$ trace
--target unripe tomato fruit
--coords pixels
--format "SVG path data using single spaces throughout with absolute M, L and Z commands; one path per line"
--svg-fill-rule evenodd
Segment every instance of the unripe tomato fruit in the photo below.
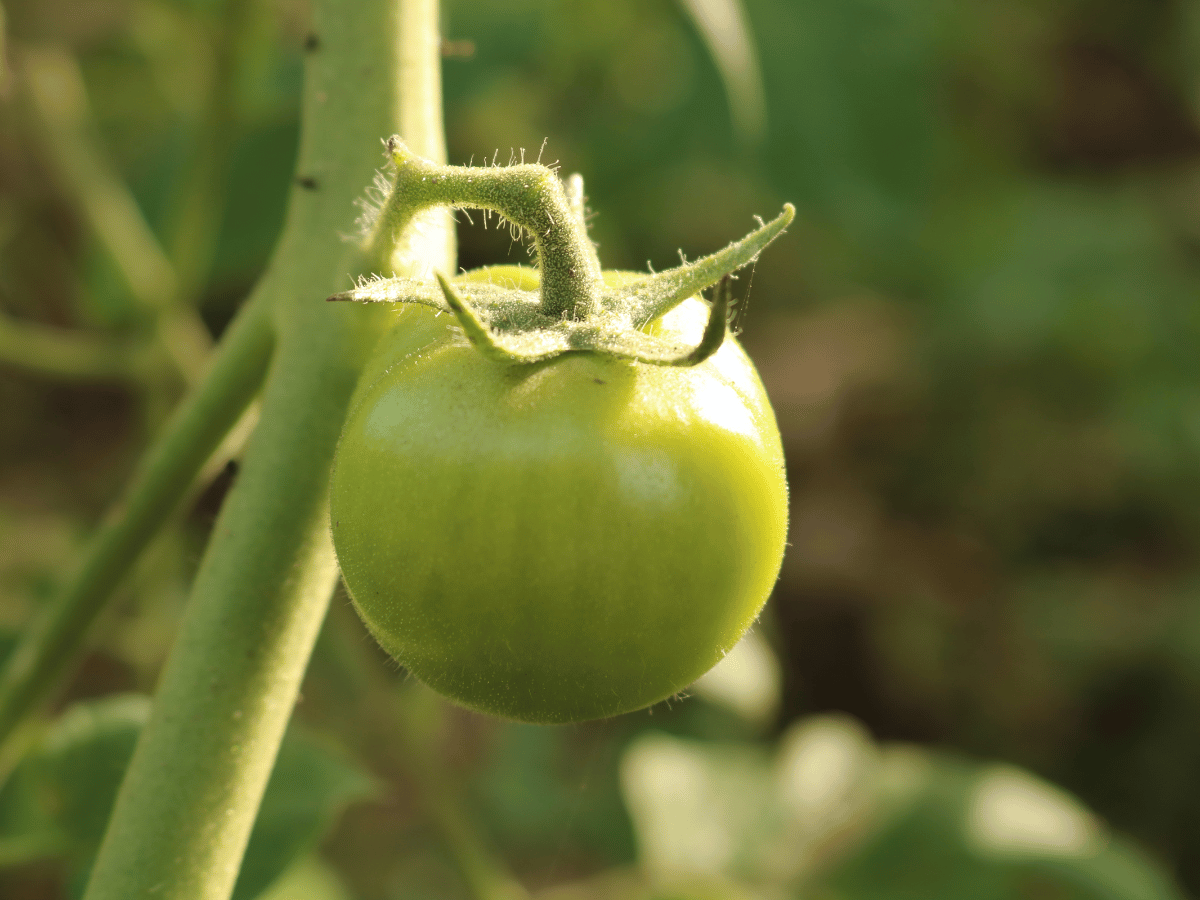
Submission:
M 557 723 L 605 717 L 643 707 L 679 692 L 716 663 L 743 635 L 766 601 L 779 571 L 786 537 L 787 489 L 778 428 L 759 378 L 739 345 L 730 337 L 710 359 L 691 368 L 660 367 L 577 352 L 534 365 L 504 365 L 485 358 L 463 339 L 450 316 L 410 305 L 377 349 L 359 387 L 340 440 L 331 486 L 332 535 L 345 582 L 360 615 L 383 648 L 426 685 L 471 709 L 525 722 Z M 709 310 L 692 298 L 654 325 L 688 343 L 699 339 Z

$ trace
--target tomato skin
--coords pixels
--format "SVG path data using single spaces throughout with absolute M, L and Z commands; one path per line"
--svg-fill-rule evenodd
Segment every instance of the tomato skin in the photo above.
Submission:
M 381 646 L 426 684 L 468 708 L 526 722 L 555 723 L 605 717 L 643 707 L 679 692 L 712 666 L 743 635 L 767 599 L 779 571 L 786 534 L 787 488 L 777 425 L 756 372 L 732 337 L 708 361 L 691 368 L 658 367 L 580 353 L 533 365 L 502 365 L 485 358 L 458 335 L 451 318 L 422 307 L 406 307 L 396 328 L 380 341 L 344 427 L 332 478 L 331 503 L 334 543 L 345 580 L 358 611 Z M 691 342 L 702 332 L 708 307 L 693 298 L 665 317 L 658 326 Z

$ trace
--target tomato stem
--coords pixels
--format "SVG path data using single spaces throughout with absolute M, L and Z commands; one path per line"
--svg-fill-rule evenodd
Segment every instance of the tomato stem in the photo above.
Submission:
M 401 239 L 419 212 L 436 206 L 493 210 L 530 235 L 536 247 L 541 279 L 540 309 L 543 315 L 553 319 L 584 320 L 599 310 L 602 287 L 600 264 L 582 215 L 582 180 L 574 189 L 574 201 L 552 168 L 534 164 L 476 167 L 438 165 L 412 152 L 399 137 L 392 137 L 387 146 L 393 171 L 391 184 L 368 236 L 368 246 L 375 248 Z
M 328 300 L 347 300 L 365 303 L 392 302 L 418 303 L 454 313 L 468 338 L 485 356 L 502 362 L 527 364 L 544 361 L 567 352 L 589 352 L 656 365 L 689 366 L 701 363 L 719 349 L 728 331 L 728 312 L 732 297 L 729 282 L 732 272 L 753 261 L 764 248 L 787 228 L 796 211 L 787 203 L 779 216 L 713 255 L 646 277 L 621 278 L 615 286 L 602 287 L 598 309 L 582 320 L 546 315 L 543 306 L 547 293 L 543 288 L 540 305 L 531 291 L 465 278 L 457 287 L 438 272 L 438 287 L 421 278 L 372 279 L 360 282 L 354 289 L 330 296 Z M 695 347 L 660 339 L 643 330 L 651 322 L 711 285 L 717 285 L 711 314 L 700 342 Z M 583 225 L 582 179 L 574 175 L 562 193 L 582 231 Z M 448 168 L 428 166 L 427 172 L 444 172 Z M 395 208 L 403 211 L 411 207 L 397 201 Z M 397 188 L 393 196 L 404 195 Z

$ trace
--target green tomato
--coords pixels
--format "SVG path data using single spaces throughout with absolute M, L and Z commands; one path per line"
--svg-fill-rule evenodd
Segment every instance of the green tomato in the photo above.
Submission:
M 647 706 L 681 691 L 723 657 L 754 621 L 777 579 L 787 532 L 787 487 L 778 428 L 760 380 L 740 346 L 730 337 L 710 359 L 689 369 L 656 366 L 576 352 L 534 365 L 506 365 L 487 359 L 463 339 L 451 316 L 409 305 L 368 364 L 341 436 L 330 489 L 333 538 L 344 578 L 358 612 L 383 648 L 428 686 L 470 709 L 527 722 L 558 723 L 610 716 Z M 703 331 L 709 308 L 692 298 L 654 324 L 665 336 L 694 343 Z

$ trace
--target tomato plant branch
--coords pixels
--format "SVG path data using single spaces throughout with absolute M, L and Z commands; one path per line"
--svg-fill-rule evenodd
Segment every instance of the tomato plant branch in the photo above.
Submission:
M 363 360 L 390 318 L 382 308 L 347 309 L 320 302 L 347 274 L 365 271 L 360 248 L 337 239 L 352 229 L 353 201 L 377 164 L 378 137 L 403 126 L 398 111 L 415 103 L 441 103 L 438 97 L 413 96 L 409 91 L 427 92 L 434 79 L 400 79 L 400 59 L 420 57 L 426 67 L 439 66 L 435 2 L 428 0 L 337 2 L 314 3 L 314 41 L 306 72 L 302 136 L 295 187 L 280 245 L 250 304 L 270 311 L 278 339 L 263 396 L 261 419 L 220 516 L 157 692 L 153 711 L 128 770 L 85 895 L 86 900 L 123 900 L 150 895 L 167 900 L 225 900 L 232 890 L 246 842 L 337 573 L 329 538 L 327 482 L 337 435 Z M 453 269 L 449 239 L 428 222 L 421 235 L 430 248 L 427 265 Z M 422 131 L 404 135 L 424 152 L 434 152 L 442 137 Z M 401 25 L 412 15 L 426 23 L 419 45 Z
M 272 335 L 262 304 L 248 307 L 233 325 L 202 386 L 180 408 L 168 425 L 165 433 L 146 458 L 125 495 L 98 532 L 79 569 L 36 625 L 26 631 L 17 647 L 10 653 L 0 674 L 0 741 L 6 740 L 13 729 L 77 656 L 75 651 L 114 587 L 185 495 L 196 474 L 256 393 L 269 357 Z
M 416 153 L 443 164 L 447 158 L 442 109 L 440 10 L 438 0 L 400 0 L 405 3 L 400 23 L 397 77 L 400 84 L 399 106 L 396 112 L 400 133 Z M 374 271 L 430 276 L 432 268 L 449 261 L 452 270 L 457 257 L 456 235 L 449 209 L 433 208 L 416 213 L 409 228 L 391 234 L 395 244 L 388 259 Z
M 324 487 L 341 411 L 356 378 L 352 359 L 371 338 L 362 318 L 358 328 L 283 334 L 264 393 L 261 419 L 236 482 L 219 517 L 174 646 L 156 692 L 154 712 L 127 773 L 87 894 L 88 899 L 142 896 L 157 884 L 165 898 L 224 898 L 232 889 L 242 854 L 337 572 L 329 545 Z M 307 317 L 304 326 L 324 325 Z M 329 340 L 343 353 L 330 353 Z
M 182 272 L 178 278 L 125 186 L 88 142 L 85 125 L 87 103 L 79 69 L 68 55 L 46 51 L 25 53 L 29 98 L 61 175 L 124 273 L 134 297 L 159 325 L 151 340 L 121 341 L 0 318 L 0 362 L 58 378 L 90 380 L 118 378 L 144 387 L 167 358 L 170 346 L 193 348 L 174 362 L 196 378 L 207 354 L 207 338 L 189 303 L 206 272 L 217 225 L 213 197 L 221 195 L 231 136 L 232 93 L 241 57 L 235 38 L 244 25 L 249 0 L 226 0 L 215 41 L 218 63 L 198 146 L 177 219 Z M 178 414 L 144 464 L 143 475 L 131 487 L 119 511 L 96 539 L 87 561 L 0 673 L 0 743 L 73 663 L 89 627 L 120 578 L 193 486 L 211 477 L 242 446 L 257 417 L 244 409 L 263 378 L 273 337 L 262 311 L 242 316 L 258 320 L 244 335 L 234 329 L 206 381 Z

